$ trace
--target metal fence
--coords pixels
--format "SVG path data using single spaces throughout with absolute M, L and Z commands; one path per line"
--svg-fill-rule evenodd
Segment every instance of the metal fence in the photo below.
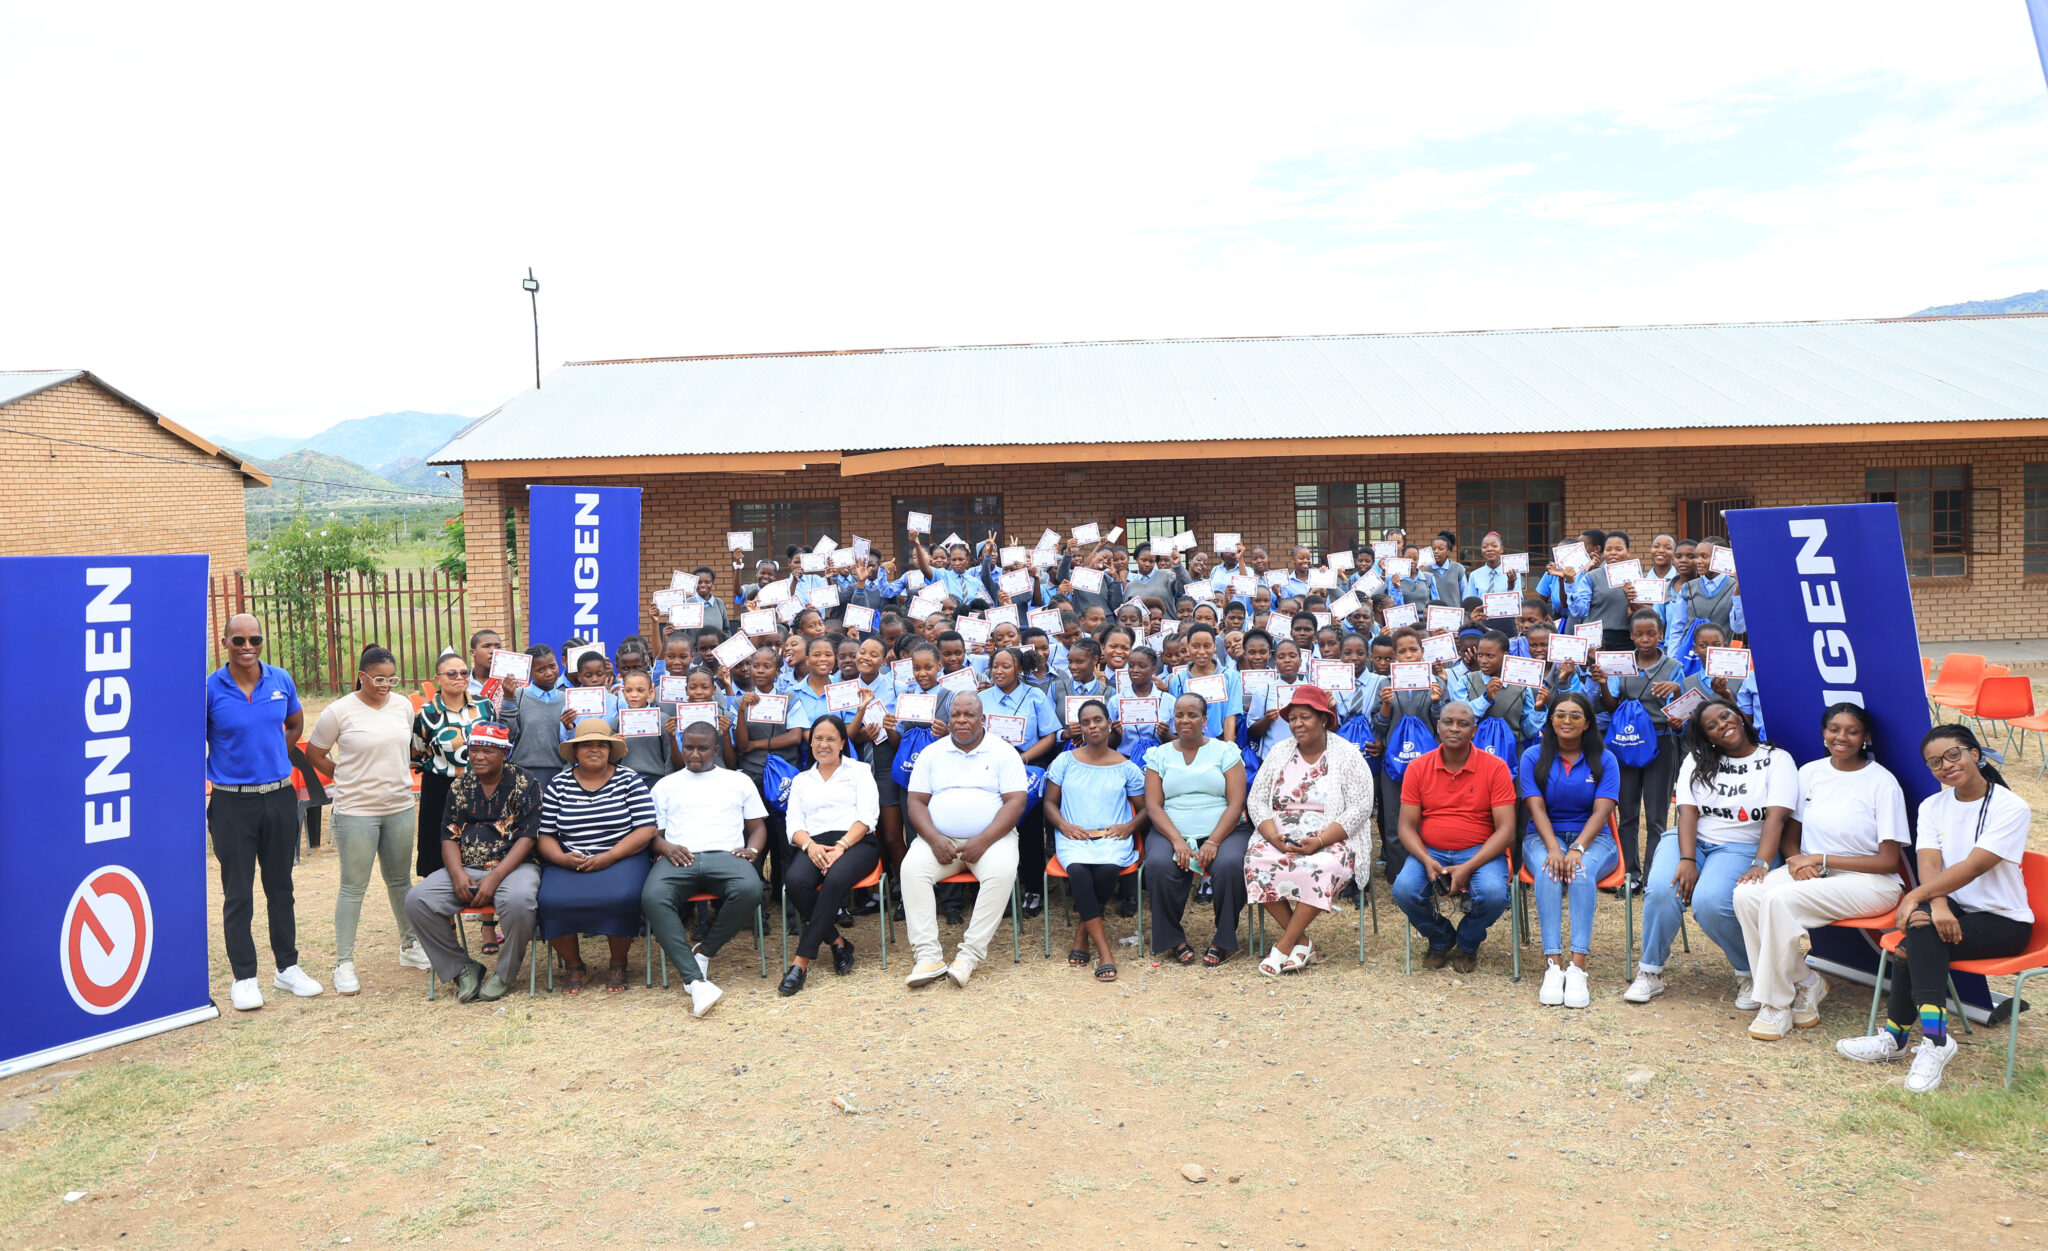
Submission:
M 225 662 L 220 640 L 230 616 L 245 612 L 256 616 L 266 639 L 264 659 L 289 670 L 301 691 L 336 694 L 351 690 L 361 649 L 375 643 L 393 651 L 402 687 L 432 677 L 435 660 L 447 646 L 467 656 L 468 627 L 465 582 L 435 568 L 361 575 L 329 575 L 318 585 L 295 587 L 235 572 L 211 578 L 209 609 L 214 665 Z M 511 623 L 488 623 L 502 632 Z

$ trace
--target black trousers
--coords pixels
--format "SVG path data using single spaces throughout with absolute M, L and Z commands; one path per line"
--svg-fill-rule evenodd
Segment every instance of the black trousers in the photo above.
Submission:
M 1618 822 L 1625 868 L 1638 876 L 1653 859 L 1657 845 L 1667 827 L 1673 788 L 1679 763 L 1679 740 L 1674 736 L 1660 733 L 1658 757 L 1648 765 L 1638 768 L 1621 765 Z M 1643 847 L 1638 858 L 1638 827 L 1643 831 Z
M 806 854 L 794 853 L 785 874 L 785 887 L 790 904 L 805 923 L 795 954 L 808 960 L 815 958 L 822 943 L 834 933 L 837 915 L 855 884 L 870 876 L 881 862 L 880 834 L 872 831 L 846 850 L 829 871 L 822 874 Z M 810 835 L 813 842 L 827 846 L 836 845 L 844 835 L 844 831 Z
M 1097 920 L 1103 916 L 1105 902 L 1114 898 L 1122 867 L 1112 864 L 1078 864 L 1065 866 L 1073 899 L 1077 919 L 1082 922 Z
M 452 788 L 453 777 L 427 771 L 422 773 L 417 810 L 416 843 L 416 876 L 423 879 L 444 868 L 441 851 L 443 820 L 448 796 Z
M 273 957 L 279 970 L 298 964 L 292 870 L 298 846 L 297 796 L 292 787 L 286 786 L 261 794 L 215 790 L 207 802 L 207 821 L 222 880 L 224 942 L 236 981 L 257 977 L 258 959 L 251 932 L 254 880 L 260 866 Z
M 1907 971 L 1892 965 L 1887 1020 L 1902 1029 L 1917 1021 L 1919 1004 L 1948 1004 L 1948 974 L 1951 960 L 2009 957 L 2025 950 L 2031 936 L 2031 924 L 1988 912 L 1969 910 L 1950 904 L 1962 931 L 1959 943 L 1944 943 L 1933 925 L 1908 925 L 1904 945 Z
M 1409 857 L 1399 837 L 1400 783 L 1388 777 L 1375 761 L 1374 773 L 1375 789 L 1375 806 L 1378 818 L 1384 874 L 1375 876 L 1389 882 L 1395 880 Z
M 1019 839 L 1018 852 L 1019 856 L 1018 879 L 1020 893 L 1044 894 L 1045 866 L 1048 857 L 1045 821 L 1042 806 L 1033 809 L 1020 820 L 1017 827 Z
M 1187 941 L 1183 926 L 1184 913 L 1197 875 L 1192 863 L 1185 871 L 1176 864 L 1169 841 L 1156 831 L 1146 834 L 1145 888 L 1150 901 L 1153 926 L 1152 945 L 1154 953 L 1170 952 Z M 1223 837 L 1209 872 L 1214 889 L 1213 902 L 1215 921 L 1214 947 L 1226 952 L 1239 950 L 1238 919 L 1249 898 L 1243 863 L 1252 831 L 1242 825 Z

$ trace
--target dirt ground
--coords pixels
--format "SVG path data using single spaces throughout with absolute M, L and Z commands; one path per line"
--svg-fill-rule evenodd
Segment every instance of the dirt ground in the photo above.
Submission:
M 396 927 L 373 889 L 357 953 L 364 993 L 299 1001 L 275 991 L 256 1014 L 228 1010 L 228 967 L 216 940 L 214 990 L 223 1018 L 0 1082 L 0 1228 L 12 1247 L 748 1245 L 796 1248 L 881 1246 L 1375 1247 L 1389 1244 L 1890 1246 L 1912 1241 L 2039 1246 L 2048 1235 L 2048 1017 L 2024 1017 L 2020 1088 L 2002 1091 L 2003 1031 L 1969 1037 L 1936 1096 L 1904 1096 L 1900 1068 L 1868 1069 L 1835 1058 L 1832 1040 L 1863 1029 L 1869 990 L 1837 982 L 1820 1027 L 1774 1045 L 1749 1040 L 1725 960 L 1693 928 L 1693 953 L 1673 955 L 1671 992 L 1644 1008 L 1623 1005 L 1620 901 L 1603 897 L 1593 960 L 1595 1004 L 1583 1013 L 1537 1006 L 1535 977 L 1509 981 L 1505 925 L 1483 947 L 1476 975 L 1403 970 L 1400 918 L 1386 901 L 1359 968 L 1354 913 L 1322 920 L 1314 933 L 1331 960 L 1299 976 L 1269 982 L 1244 957 L 1215 972 L 1130 959 L 1113 986 L 1044 956 L 1035 920 L 1015 965 L 1006 928 L 972 986 L 905 990 L 906 946 L 881 970 L 873 916 L 853 929 L 861 964 L 843 980 L 821 965 L 803 995 L 779 999 L 744 932 L 712 966 L 728 997 L 707 1019 L 691 1019 L 682 990 L 646 989 L 636 948 L 632 989 L 618 997 L 517 994 L 496 1005 L 426 1001 L 426 974 L 396 967 Z M 337 859 L 323 847 L 297 873 L 302 963 L 329 982 Z M 1626 1089 L 1634 1070 L 1653 1074 L 1641 1098 Z M 2045 813 L 2028 764 L 2021 790 Z

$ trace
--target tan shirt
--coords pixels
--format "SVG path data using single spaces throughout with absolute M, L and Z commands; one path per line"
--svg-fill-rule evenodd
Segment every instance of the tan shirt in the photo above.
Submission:
M 353 692 L 330 705 L 320 714 L 308 742 L 330 753 L 335 767 L 335 780 L 329 791 L 336 815 L 379 816 L 404 811 L 413 805 L 410 768 L 410 745 L 413 710 L 407 697 L 394 692 L 381 708 L 371 709 Z

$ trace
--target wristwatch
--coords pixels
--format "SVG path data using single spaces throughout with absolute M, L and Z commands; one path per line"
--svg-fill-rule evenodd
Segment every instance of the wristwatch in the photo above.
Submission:
M 1769 869 L 1771 864 L 1767 861 L 1759 858 L 1753 858 L 1751 862 L 1751 866 L 1757 868 Z

